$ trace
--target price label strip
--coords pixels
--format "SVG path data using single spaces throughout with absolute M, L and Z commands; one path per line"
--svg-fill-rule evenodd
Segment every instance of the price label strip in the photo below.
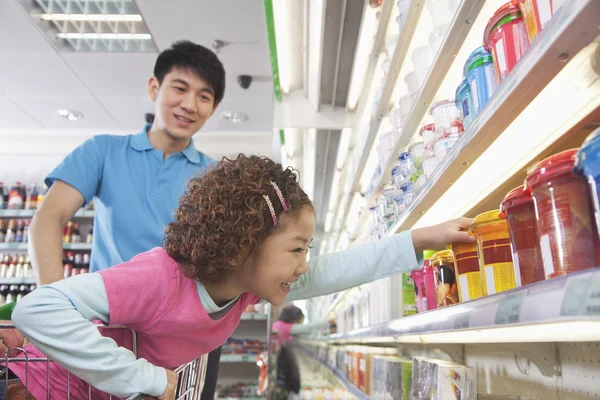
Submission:
M 456 317 L 454 321 L 454 328 L 455 330 L 468 329 L 470 326 L 471 311 L 460 314 Z
M 520 321 L 520 314 L 522 305 L 527 294 L 525 291 L 514 294 L 509 295 L 500 301 L 497 309 L 495 321 L 496 325 L 501 325 L 519 323 Z
M 594 273 L 591 277 L 587 274 L 569 277 L 566 285 L 561 308 L 561 316 L 600 316 L 600 273 Z

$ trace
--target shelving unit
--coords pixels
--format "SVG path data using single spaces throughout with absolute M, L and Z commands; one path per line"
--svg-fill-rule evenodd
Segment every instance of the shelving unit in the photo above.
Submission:
M 26 251 L 28 247 L 28 243 L 0 243 L 0 251 L 9 251 L 13 250 Z M 66 243 L 62 245 L 64 250 L 82 251 L 91 250 L 92 248 L 92 244 L 84 243 Z
M 600 125 L 600 2 L 593 0 L 570 0 L 563 4 L 471 124 L 385 235 L 435 224 L 461 216 L 473 217 L 482 212 L 497 208 L 506 193 L 523 182 L 526 170 L 541 159 L 566 149 L 580 146 L 585 137 Z M 600 373 L 600 268 L 591 269 L 437 310 L 402 318 L 336 335 L 307 337 L 301 342 L 326 346 L 382 346 L 395 348 L 402 357 L 426 356 L 478 367 L 480 394 L 544 400 L 553 398 L 583 400 L 600 396 L 596 380 Z M 369 239 L 369 207 L 374 205 L 384 186 L 390 183 L 396 155 L 406 150 L 421 126 L 429 123 L 429 109 L 435 101 L 454 98 L 454 92 L 462 78 L 462 68 L 470 53 L 482 44 L 483 32 L 489 19 L 506 0 L 465 0 L 461 1 L 395 144 L 391 156 L 371 183 L 365 180 L 369 173 L 367 160 L 373 157 L 376 141 L 389 127 L 387 116 L 402 94 L 404 77 L 413 67 L 409 56 L 423 38 L 422 21 L 428 1 L 411 2 L 383 87 L 380 104 L 375 108 L 370 81 L 366 84 L 357 115 L 355 132 L 368 122 L 363 145 L 354 146 L 349 156 L 359 161 L 344 174 L 352 183 L 349 189 L 343 188 L 328 239 L 328 251 L 341 250 Z M 311 319 L 319 320 L 338 316 L 361 291 L 361 287 L 310 301 Z M 384 0 L 378 34 L 388 31 L 389 2 Z M 375 54 L 383 54 L 383 40 L 375 41 Z M 367 80 L 375 80 L 371 70 Z
M 19 209 L 0 209 L 0 218 L 32 218 L 37 210 Z M 74 218 L 93 218 L 95 214 L 94 210 L 82 209 L 78 210 L 74 216 Z
M 256 361 L 256 355 L 238 354 L 223 354 L 225 355 L 221 355 L 220 362 L 223 363 L 255 363 Z

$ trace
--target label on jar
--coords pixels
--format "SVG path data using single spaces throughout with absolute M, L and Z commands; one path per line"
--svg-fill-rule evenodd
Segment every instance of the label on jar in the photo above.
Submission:
M 471 94 L 473 99 L 474 115 L 475 116 L 479 114 L 480 110 L 477 87 L 477 81 L 478 80 L 474 79 L 470 82 L 471 90 Z
M 504 263 L 499 263 L 492 265 L 486 265 L 484 269 L 485 271 L 486 286 L 488 295 L 498 293 L 515 288 L 516 286 L 513 263 L 506 262 Z
M 517 253 L 513 252 L 512 254 L 514 270 L 515 280 L 516 287 L 520 287 L 522 286 L 521 275 L 520 267 L 519 258 Z
M 459 276 L 459 288 L 461 296 L 461 301 L 463 302 L 476 299 L 482 297 L 483 295 L 482 285 L 480 272 L 472 272 L 460 275 Z
M 496 54 L 498 63 L 498 67 L 501 75 L 502 80 L 504 80 L 506 76 L 507 65 L 504 47 L 503 39 L 499 38 L 495 46 Z
M 555 271 L 550 240 L 550 235 L 544 235 L 540 237 L 540 247 L 543 263 L 545 273 L 546 277 L 550 277 Z

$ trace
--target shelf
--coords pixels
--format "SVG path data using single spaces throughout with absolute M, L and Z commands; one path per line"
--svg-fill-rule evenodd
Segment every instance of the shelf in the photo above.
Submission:
M 266 314 L 258 313 L 248 313 L 244 312 L 241 316 L 241 320 L 249 320 L 266 321 L 268 316 Z
M 26 251 L 28 248 L 28 243 L 0 243 L 0 251 L 5 250 L 17 250 Z M 92 244 L 82 243 L 72 243 L 70 244 L 63 244 L 63 250 L 92 250 Z
M 423 84 L 402 130 L 403 133 L 396 144 L 391 154 L 395 155 L 390 159 L 376 182 L 375 189 L 367 198 L 365 211 L 374 204 L 383 186 L 391 181 L 391 172 L 396 160 L 395 156 L 405 149 L 414 135 L 418 130 L 422 121 L 442 84 L 445 76 L 465 39 L 473 27 L 472 21 L 476 19 L 485 2 L 473 0 L 463 0 L 459 6 L 456 12 L 452 23 L 448 30 L 428 73 L 426 80 Z M 404 52 L 404 57 L 400 60 L 393 59 L 390 70 L 395 67 L 396 71 L 395 75 L 389 74 L 384 89 L 384 94 L 378 111 L 387 112 L 388 106 L 392 96 L 392 92 L 396 86 L 400 71 L 407 67 L 404 63 L 412 63 L 411 59 L 406 56 L 413 35 L 419 21 L 419 14 L 416 14 L 411 25 L 407 25 L 409 16 L 403 30 L 412 29 L 409 41 L 399 42 L 395 50 Z M 354 240 L 370 216 L 368 212 L 363 212 L 358 221 L 356 230 L 351 234 Z M 379 118 L 375 122 L 375 134 L 379 128 L 383 115 L 378 114 Z M 411 7 L 423 8 L 421 4 L 414 1 Z M 382 110 L 382 104 L 386 107 Z M 357 190 L 359 186 L 353 187 Z
M 408 229 L 414 226 L 440 199 L 482 155 L 487 156 L 486 150 L 509 128 L 514 128 L 513 122 L 520 122 L 519 128 L 527 129 L 528 125 L 522 114 L 535 111 L 527 107 L 531 105 L 542 106 L 541 101 L 546 99 L 535 98 L 540 94 L 545 95 L 550 93 L 543 92 L 571 59 L 588 46 L 596 46 L 592 42 L 597 34 L 597 19 L 591 17 L 600 13 L 600 2 L 593 0 L 579 0 L 566 3 L 555 15 L 538 39 L 533 43 L 505 81 L 501 84 L 488 103 L 444 159 L 424 186 L 390 231 L 390 234 Z M 407 124 L 410 129 L 404 130 L 411 135 L 427 109 L 423 104 L 424 91 L 430 86 L 429 78 L 417 100 L 418 107 L 413 108 Z M 541 152 L 550 143 L 539 143 L 529 146 L 523 140 L 527 157 L 532 158 Z M 397 152 L 409 143 L 410 137 L 403 135 L 395 150 Z M 468 198 L 463 202 L 478 203 L 482 198 Z M 558 105 L 561 101 L 560 96 L 539 96 L 550 97 Z M 589 57 L 582 57 L 577 61 L 582 64 L 590 62 Z M 383 182 L 389 180 L 387 173 L 391 168 L 389 164 Z M 500 185 L 501 181 L 493 181 L 490 185 Z M 553 137 L 565 133 L 566 128 L 561 132 L 555 133 Z M 445 219 L 452 218 L 457 215 L 446 215 Z M 431 219 L 425 222 L 429 224 L 434 223 Z M 506 180 L 510 176 L 505 176 L 500 180 Z
M 220 358 L 220 362 L 223 363 L 256 363 L 257 355 L 247 354 L 223 354 Z
M 411 343 L 495 343 L 518 342 L 579 342 L 600 340 L 600 268 L 593 268 L 570 275 L 556 278 L 475 300 L 361 329 L 347 333 L 331 335 L 325 338 L 314 338 L 314 340 L 336 343 L 384 343 L 388 342 Z
M 32 276 L 31 278 L 0 278 L 0 285 L 31 285 L 36 284 L 35 280 Z
M 305 354 L 313 359 L 317 361 L 328 369 L 341 381 L 348 391 L 359 399 L 364 400 L 369 400 L 370 398 L 363 392 L 348 380 L 344 375 L 344 374 L 328 364 L 325 360 L 319 357 L 306 349 L 299 346 L 295 347 L 300 350 Z
M 37 210 L 15 209 L 0 209 L 0 218 L 32 218 Z M 80 209 L 75 213 L 74 218 L 93 218 L 95 214 L 94 210 Z

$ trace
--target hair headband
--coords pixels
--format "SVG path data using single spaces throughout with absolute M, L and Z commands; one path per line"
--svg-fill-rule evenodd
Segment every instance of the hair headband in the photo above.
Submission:
M 270 182 L 274 189 L 276 194 L 279 199 L 283 209 L 285 213 L 290 210 L 280 189 L 276 183 L 270 180 Z M 277 216 L 273 204 L 270 199 L 268 195 L 263 195 L 263 197 L 267 203 L 273 220 L 274 226 L 277 227 L 278 223 Z

